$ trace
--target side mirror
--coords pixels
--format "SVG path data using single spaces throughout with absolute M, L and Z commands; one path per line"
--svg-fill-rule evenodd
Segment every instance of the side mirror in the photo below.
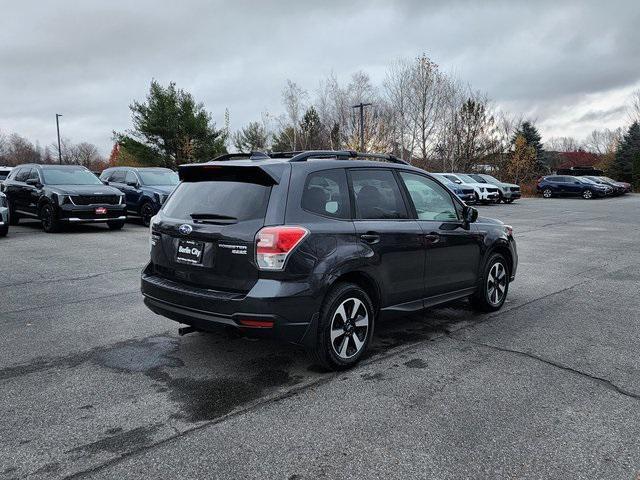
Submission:
M 131 187 L 136 188 L 138 188 L 138 183 L 136 182 L 127 182 L 126 184 Z
M 28 185 L 40 188 L 42 185 L 38 179 L 27 179 L 25 183 Z
M 477 220 L 478 216 L 478 212 L 476 208 L 465 206 L 463 210 L 463 220 L 468 224 L 473 223 Z

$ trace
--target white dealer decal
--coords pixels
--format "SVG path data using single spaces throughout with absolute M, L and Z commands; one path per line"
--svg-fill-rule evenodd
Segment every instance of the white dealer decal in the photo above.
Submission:
M 230 249 L 232 254 L 241 255 L 247 255 L 247 246 L 239 245 L 238 245 L 219 244 L 218 247 L 226 249 Z

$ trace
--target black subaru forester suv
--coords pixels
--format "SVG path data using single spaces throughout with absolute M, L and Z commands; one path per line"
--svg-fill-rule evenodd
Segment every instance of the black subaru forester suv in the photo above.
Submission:
M 143 271 L 141 287 L 147 306 L 154 312 L 190 326 L 189 330 L 209 330 L 226 325 L 248 332 L 266 334 L 306 347 L 320 364 L 336 370 L 354 365 L 368 348 L 377 320 L 408 313 L 469 296 L 474 306 L 484 311 L 494 311 L 502 307 L 517 267 L 517 253 L 511 227 L 492 219 L 478 219 L 476 209 L 467 206 L 434 177 L 391 156 L 343 151 L 313 151 L 265 155 L 261 153 L 224 155 L 209 163 L 180 166 L 180 184 L 151 223 L 151 260 Z

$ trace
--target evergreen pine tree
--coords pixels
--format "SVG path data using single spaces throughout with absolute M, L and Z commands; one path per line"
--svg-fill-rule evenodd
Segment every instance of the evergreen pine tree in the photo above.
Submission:
M 637 121 L 632 124 L 620 143 L 616 152 L 615 159 L 609 170 L 609 174 L 617 180 L 628 182 L 634 185 L 635 190 L 640 189 L 640 125 Z
M 541 136 L 533 123 L 529 121 L 524 121 L 516 132 L 512 138 L 512 144 L 515 144 L 516 140 L 519 136 L 523 137 L 527 145 L 534 148 L 536 153 L 535 169 L 538 174 L 545 172 L 547 170 L 545 162 L 546 154 L 541 141 Z

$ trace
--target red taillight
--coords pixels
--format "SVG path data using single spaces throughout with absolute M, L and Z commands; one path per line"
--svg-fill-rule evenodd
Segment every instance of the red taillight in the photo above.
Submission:
M 256 260 L 259 268 L 269 270 L 283 270 L 288 254 L 310 233 L 307 229 L 297 226 L 280 226 L 278 227 L 266 227 L 260 230 L 256 236 Z

